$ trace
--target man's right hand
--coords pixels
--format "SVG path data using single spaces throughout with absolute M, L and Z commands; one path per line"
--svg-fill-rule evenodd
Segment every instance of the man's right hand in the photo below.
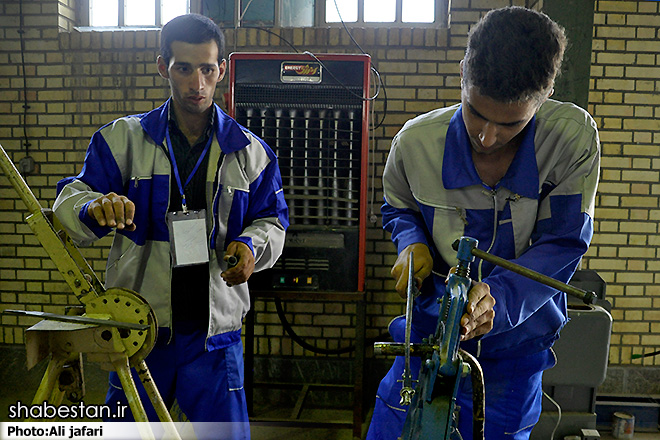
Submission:
M 420 287 L 424 279 L 430 275 L 433 267 L 433 260 L 431 256 L 429 248 L 425 244 L 419 243 L 413 243 L 405 248 L 399 255 L 391 270 L 391 274 L 396 281 L 396 290 L 402 298 L 406 298 L 407 292 L 408 276 L 408 272 L 410 253 L 414 252 L 414 276 L 418 287 Z
M 113 191 L 96 199 L 89 204 L 87 209 L 88 215 L 96 220 L 100 226 L 116 227 L 117 229 L 129 231 L 133 231 L 137 228 L 133 221 L 135 210 L 135 206 L 133 202 L 126 197 L 118 195 Z

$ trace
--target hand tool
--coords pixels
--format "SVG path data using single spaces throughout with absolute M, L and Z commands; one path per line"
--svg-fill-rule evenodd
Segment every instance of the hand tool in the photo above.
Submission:
M 453 243 L 453 249 L 457 251 L 458 264 L 453 272 L 448 276 L 444 295 L 439 301 L 439 314 L 436 331 L 421 343 L 410 343 L 412 317 L 412 298 L 418 294 L 412 276 L 414 264 L 412 254 L 409 263 L 409 274 L 406 311 L 406 334 L 404 343 L 374 343 L 375 353 L 406 356 L 400 405 L 409 405 L 401 440 L 448 440 L 461 438 L 457 430 L 457 409 L 455 404 L 461 378 L 471 374 L 473 394 L 473 440 L 484 439 L 485 403 L 485 393 L 481 368 L 475 357 L 460 349 L 460 321 L 466 310 L 468 295 L 472 282 L 469 277 L 469 264 L 477 257 L 581 299 L 589 305 L 596 301 L 596 293 L 585 291 L 478 249 L 478 240 L 468 237 L 462 237 Z M 416 388 L 412 388 L 412 378 L 410 374 L 409 356 L 420 356 L 422 360 Z

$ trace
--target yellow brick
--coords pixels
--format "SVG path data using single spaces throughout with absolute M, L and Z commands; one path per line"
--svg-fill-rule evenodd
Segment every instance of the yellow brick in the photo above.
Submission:
M 615 333 L 648 333 L 649 329 L 649 324 L 642 322 L 613 322 L 612 331 Z
M 606 40 L 604 41 L 605 45 L 605 49 L 609 51 L 621 51 L 621 52 L 625 51 L 625 40 L 613 40 L 609 39 L 611 40 Z
M 607 0 L 609 1 L 599 0 L 597 12 L 613 12 L 617 13 L 628 12 L 637 12 L 637 2 L 632 2 L 616 0 Z
M 646 258 L 650 259 L 655 258 L 655 254 L 656 252 L 655 248 L 651 248 L 647 247 L 644 248 L 640 247 L 633 247 L 627 246 L 629 247 L 622 247 L 619 252 L 619 256 L 622 258 Z
M 639 107 L 639 106 L 635 108 L 635 118 L 641 118 L 639 119 L 647 118 L 645 119 L 653 118 L 653 116 L 654 112 L 652 107 Z M 635 135 L 638 133 L 634 133 Z
M 601 26 L 596 28 L 596 35 L 598 38 L 611 39 L 631 39 L 635 38 L 635 28 L 630 27 L 618 26 Z
M 635 181 L 637 182 L 642 181 L 653 182 L 657 182 L 659 177 L 659 173 L 655 171 L 628 170 L 622 170 L 622 179 L 625 181 Z
M 601 124 L 599 124 L 600 128 L 606 130 L 616 130 L 621 129 L 622 125 L 622 120 L 619 118 L 603 118 L 603 120 Z M 614 102 L 621 102 L 621 100 L 618 100 Z
M 625 25 L 626 23 L 626 15 L 622 14 L 615 14 L 611 13 L 606 15 L 606 23 L 609 25 Z
M 633 116 L 633 108 L 629 106 L 619 105 L 596 105 L 596 111 L 599 116 Z
M 613 66 L 607 65 L 609 66 L 605 66 L 604 76 L 608 78 L 619 78 L 623 76 L 624 74 L 624 67 L 619 65 L 617 66 Z M 598 88 L 602 88 L 604 87 L 600 87 Z
M 509 0 L 472 0 L 470 3 L 470 7 L 473 9 L 478 9 L 487 10 L 510 6 Z
M 650 105 L 660 105 L 660 98 L 657 94 L 649 93 L 626 93 L 624 102 L 631 105 L 635 104 Z M 639 91 L 639 86 L 634 89 Z
M 595 214 L 596 218 L 601 219 L 605 219 L 610 220 L 619 219 L 619 220 L 628 218 L 628 210 L 624 209 L 612 208 L 605 208 L 596 206 Z
M 625 223 L 620 223 L 620 231 L 626 233 L 644 233 L 653 234 L 657 233 L 657 227 L 655 223 L 641 222 L 629 222 Z
M 612 234 L 600 233 L 594 235 L 592 242 L 594 244 L 599 244 L 622 245 L 626 245 L 628 242 L 628 236 L 625 234 Z
M 658 207 L 658 199 L 654 197 L 621 197 L 621 207 Z
M 592 259 L 589 265 L 589 268 L 598 271 L 606 270 L 619 271 L 621 268 L 621 262 L 618 260 Z
M 660 67 L 645 67 L 631 66 L 627 66 L 626 71 L 626 77 L 633 78 L 652 78 L 657 79 L 660 75 Z
M 444 59 L 441 55 L 439 49 L 408 49 L 405 54 L 408 60 L 419 60 L 428 61 L 426 60 L 435 61 L 440 61 Z
M 601 130 L 600 135 L 600 139 L 602 144 L 609 143 L 630 143 L 632 140 L 632 133 L 620 131 Z M 609 146 L 603 145 L 603 148 L 607 148 Z

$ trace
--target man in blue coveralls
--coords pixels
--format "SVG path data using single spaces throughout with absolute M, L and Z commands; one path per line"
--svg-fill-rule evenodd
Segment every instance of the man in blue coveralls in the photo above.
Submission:
M 277 160 L 271 148 L 224 113 L 213 101 L 215 88 L 225 75 L 224 36 L 216 24 L 205 16 L 190 14 L 171 19 L 161 30 L 161 52 L 157 60 L 158 73 L 169 82 L 172 97 L 160 107 L 147 113 L 120 118 L 99 129 L 92 137 L 80 175 L 60 181 L 54 211 L 78 244 L 88 244 L 117 228 L 106 269 L 106 287 L 124 287 L 140 293 L 152 306 L 159 324 L 158 341 L 146 360 L 166 405 L 171 406 L 175 400 L 191 422 L 213 422 L 213 425 L 195 425 L 197 438 L 249 439 L 250 435 L 243 383 L 242 321 L 250 305 L 247 280 L 253 272 L 272 266 L 282 252 L 288 217 Z M 127 402 L 116 373 L 111 373 L 106 403 Z M 150 421 L 158 418 L 140 383 L 139 393 Z M 232 268 L 226 263 L 231 255 L 239 262 Z
M 518 7 L 491 10 L 470 32 L 465 56 L 461 63 L 461 104 L 428 112 L 406 123 L 393 140 L 383 177 L 385 203 L 382 208 L 384 228 L 391 233 L 399 255 L 392 269 L 399 295 L 406 296 L 408 259 L 414 251 L 414 271 L 422 293 L 415 301 L 412 325 L 412 342 L 417 342 L 435 331 L 438 318 L 437 298 L 441 296 L 448 271 L 457 259 L 451 242 L 464 235 L 479 239 L 479 248 L 567 283 L 592 239 L 594 202 L 599 172 L 599 141 L 596 125 L 588 113 L 574 105 L 550 99 L 567 42 L 562 28 L 542 13 Z M 541 412 L 541 380 L 543 371 L 556 363 L 551 347 L 567 321 L 565 294 L 478 259 L 471 266 L 472 286 L 462 323 L 462 348 L 477 357 L 484 370 L 486 403 L 485 439 L 527 439 Z M 399 405 L 403 359 L 398 357 L 379 387 L 368 440 L 394 440 L 400 436 L 408 407 Z M 460 406 L 459 431 L 464 439 L 472 439 L 471 380 L 463 380 L 456 402 Z M 405 319 L 399 316 L 390 323 L 390 332 L 396 341 L 403 342 Z M 415 378 L 420 366 L 419 358 L 414 358 L 412 368 Z

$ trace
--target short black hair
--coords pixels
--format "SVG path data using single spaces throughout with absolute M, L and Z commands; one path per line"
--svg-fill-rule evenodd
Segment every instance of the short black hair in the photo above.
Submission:
M 218 47 L 218 64 L 224 59 L 225 45 L 225 40 L 223 32 L 214 21 L 207 17 L 199 14 L 187 14 L 176 17 L 163 26 L 160 37 L 161 41 L 160 54 L 168 64 L 172 55 L 171 46 L 173 42 L 178 41 L 194 44 L 201 44 L 212 40 L 215 41 Z
M 502 102 L 523 102 L 532 99 L 542 99 L 551 91 L 556 77 L 559 73 L 567 43 L 567 39 L 563 28 L 543 13 L 520 7 L 507 7 L 490 11 L 470 30 L 463 67 L 463 78 L 467 87 L 475 86 L 481 94 Z

